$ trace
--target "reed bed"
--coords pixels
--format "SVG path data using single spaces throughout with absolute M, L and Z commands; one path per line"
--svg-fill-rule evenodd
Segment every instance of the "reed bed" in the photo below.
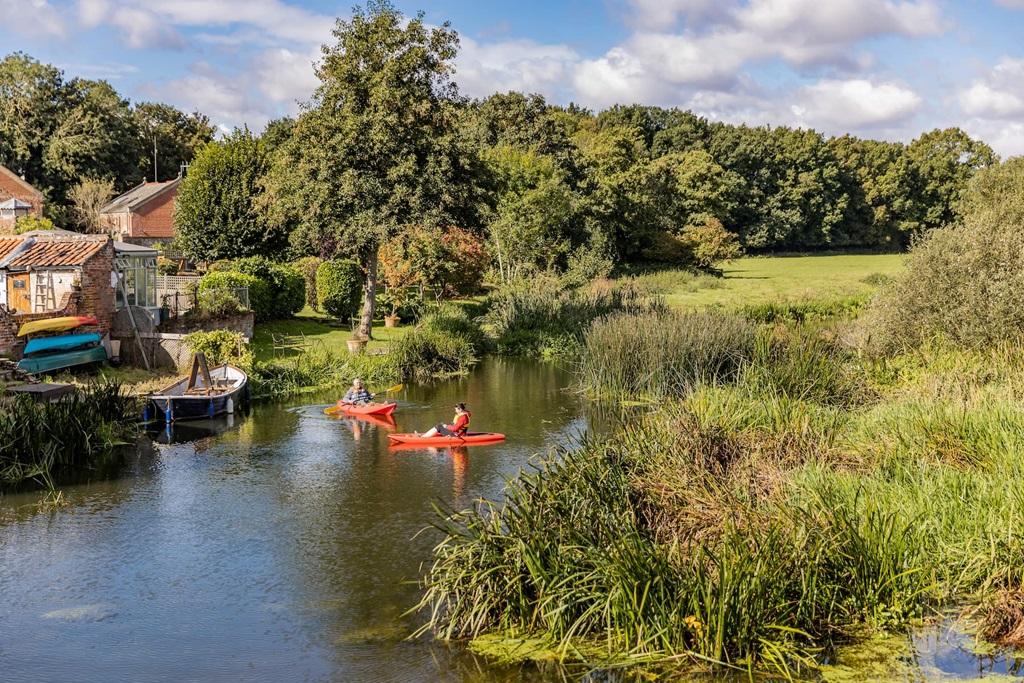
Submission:
M 625 394 L 647 393 L 664 397 L 655 411 L 635 418 L 618 434 L 551 453 L 509 484 L 503 504 L 484 502 L 438 521 L 444 536 L 427 575 L 421 608 L 430 615 L 425 628 L 446 639 L 508 636 L 546 644 L 548 655 L 601 667 L 638 666 L 655 673 L 670 669 L 737 669 L 784 677 L 812 674 L 823 648 L 867 631 L 897 629 L 938 609 L 963 606 L 988 639 L 1014 644 L 1024 640 L 1024 491 L 1013 483 L 1024 479 L 1024 415 L 1019 401 L 1022 372 L 1019 351 L 996 350 L 987 360 L 970 351 L 893 359 L 882 366 L 861 360 L 820 329 L 765 326 L 751 333 L 747 320 L 733 319 L 721 324 L 730 333 L 699 335 L 721 320 L 691 315 L 678 324 L 686 331 L 670 345 L 683 362 L 653 344 L 655 326 L 634 324 L 644 317 L 612 316 L 594 323 L 582 362 L 601 370 L 599 387 Z M 740 362 L 722 366 L 704 345 Z M 986 374 L 985 366 L 1006 361 Z
M 27 396 L 4 397 L 0 417 L 0 490 L 14 488 L 33 480 L 40 485 L 48 485 L 57 477 L 74 468 L 88 467 L 101 457 L 109 454 L 116 445 L 132 434 L 139 417 L 138 401 L 116 384 L 94 384 L 54 402 L 37 403 Z

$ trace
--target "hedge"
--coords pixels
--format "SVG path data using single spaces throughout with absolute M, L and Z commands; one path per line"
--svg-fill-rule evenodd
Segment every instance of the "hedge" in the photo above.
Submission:
M 273 299 L 269 286 L 263 280 L 251 275 L 234 271 L 217 271 L 208 273 L 201 278 L 199 285 L 199 293 L 210 292 L 217 290 L 247 287 L 249 295 L 249 305 L 258 320 L 272 319 Z
M 344 319 L 357 315 L 362 296 L 363 272 L 358 263 L 350 260 L 329 260 L 320 264 L 316 271 L 317 297 L 321 309 L 333 316 Z
M 249 257 L 235 260 L 232 264 L 232 270 L 256 277 L 268 285 L 270 293 L 271 301 L 267 312 L 268 318 L 275 319 L 288 318 L 302 310 L 305 304 L 306 295 L 305 288 L 305 279 L 297 269 L 287 265 L 275 263 L 264 257 Z

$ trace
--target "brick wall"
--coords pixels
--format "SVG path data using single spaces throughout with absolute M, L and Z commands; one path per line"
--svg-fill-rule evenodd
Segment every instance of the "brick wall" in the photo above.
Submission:
M 175 201 L 178 189 L 174 187 L 142 206 L 137 212 L 132 215 L 132 228 L 129 235 L 133 237 L 170 238 L 175 237 L 174 220 Z
M 79 315 L 93 315 L 100 321 L 96 326 L 83 327 L 75 332 L 97 332 L 105 336 L 110 331 L 114 313 L 114 291 L 111 285 L 111 274 L 114 263 L 113 243 L 108 238 L 103 248 L 95 254 L 82 266 L 79 286 L 64 295 L 58 303 L 58 310 L 36 313 L 12 313 L 0 309 L 0 355 L 17 355 L 24 341 L 15 336 L 23 323 L 49 318 Z M 43 271 L 37 268 L 36 273 Z

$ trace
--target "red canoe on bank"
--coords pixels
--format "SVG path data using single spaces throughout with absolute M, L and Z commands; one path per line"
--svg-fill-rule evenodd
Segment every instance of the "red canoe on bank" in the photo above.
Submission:
M 390 416 L 394 413 L 397 406 L 397 402 L 390 402 L 388 403 L 372 403 L 364 405 L 337 405 L 327 408 L 324 412 L 328 414 L 343 414 L 355 416 L 372 416 L 385 417 Z
M 456 446 L 480 444 L 491 444 L 500 442 L 506 439 L 505 434 L 484 432 L 470 432 L 461 437 L 454 437 L 440 436 L 427 437 L 411 433 L 389 434 L 387 435 L 392 444 L 413 444 L 423 446 Z

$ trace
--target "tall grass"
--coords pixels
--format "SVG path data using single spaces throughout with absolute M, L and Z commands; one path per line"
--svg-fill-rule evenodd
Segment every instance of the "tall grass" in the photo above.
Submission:
M 260 399 L 280 398 L 305 392 L 345 386 L 358 376 L 371 386 L 394 382 L 399 376 L 393 357 L 386 356 L 353 355 L 332 350 L 321 343 L 317 343 L 293 357 L 262 362 L 256 362 L 250 375 L 250 383 L 253 397 Z
M 478 325 L 461 306 L 447 305 L 423 317 L 417 327 L 397 341 L 392 347 L 390 354 L 401 380 L 425 380 L 465 373 L 476 364 L 486 347 L 486 338 Z
M 509 484 L 503 504 L 486 503 L 446 517 L 420 607 L 430 613 L 427 628 L 443 638 L 475 638 L 483 634 L 509 634 L 548 643 L 560 657 L 593 665 L 641 665 L 652 669 L 736 667 L 780 676 L 802 675 L 815 666 L 820 648 L 866 629 L 896 629 L 937 609 L 967 604 L 987 638 L 1017 644 L 1024 640 L 1024 489 L 1014 484 L 1024 479 L 1024 414 L 1019 401 L 1024 373 L 1019 350 L 999 349 L 985 359 L 975 352 L 893 362 L 896 374 L 880 384 L 877 371 L 817 329 L 764 329 L 749 338 L 744 362 L 720 380 L 714 373 L 694 373 L 672 383 L 656 379 L 669 361 L 637 371 L 637 354 L 653 326 L 638 327 L 629 316 L 611 316 L 590 330 L 605 355 L 599 368 L 629 369 L 600 384 L 634 390 L 684 389 L 681 400 L 663 400 L 658 410 L 640 417 L 632 413 L 621 433 L 553 453 Z
M 27 396 L 0 397 L 0 489 L 20 485 L 29 480 L 44 484 L 74 468 L 87 467 L 100 457 L 109 454 L 113 447 L 131 434 L 140 416 L 138 402 L 117 384 L 95 384 L 53 402 L 37 403 Z
M 700 383 L 728 382 L 734 380 L 753 355 L 756 330 L 752 325 L 737 317 L 719 313 L 660 312 L 656 313 L 611 315 L 597 321 L 586 331 L 579 369 L 580 382 L 593 393 L 628 399 L 637 396 L 661 397 L 682 395 Z
M 637 313 L 664 309 L 663 302 L 644 294 L 628 283 L 623 284 L 610 281 L 597 281 L 580 289 L 565 289 L 557 279 L 542 276 L 530 280 L 512 283 L 491 294 L 484 322 L 496 340 L 498 351 L 503 354 L 542 357 L 571 356 L 577 352 L 584 332 L 593 320 L 614 312 L 626 312 Z

